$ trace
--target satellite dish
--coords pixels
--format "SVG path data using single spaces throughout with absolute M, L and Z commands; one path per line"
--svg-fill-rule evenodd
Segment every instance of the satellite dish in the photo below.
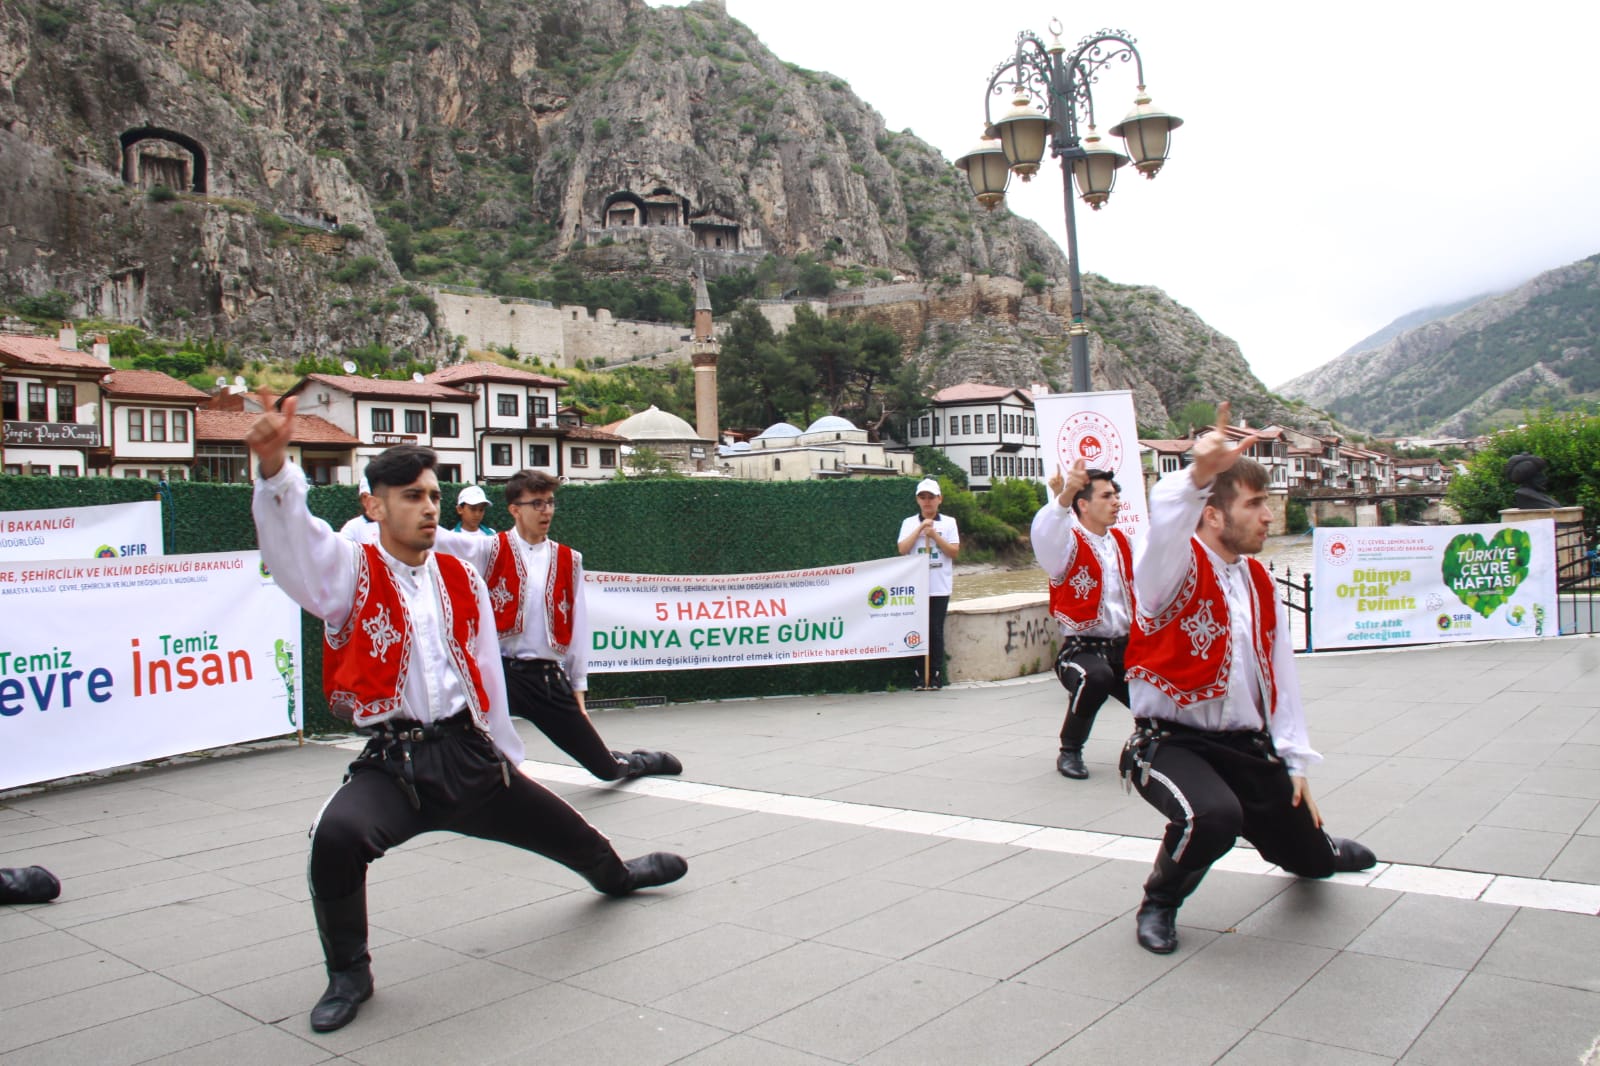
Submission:
M 238 387 L 246 387 L 247 383 L 245 378 L 241 375 L 236 375 L 233 380 L 233 384 Z
M 225 387 L 227 384 L 227 378 L 224 376 L 218 376 L 215 381 L 215 385 L 219 388 Z
M 346 374 L 352 374 L 356 372 L 358 368 L 357 364 L 353 361 L 347 359 L 342 364 L 342 368 Z
M 424 375 L 420 372 L 413 372 L 410 379 L 415 383 L 424 383 Z

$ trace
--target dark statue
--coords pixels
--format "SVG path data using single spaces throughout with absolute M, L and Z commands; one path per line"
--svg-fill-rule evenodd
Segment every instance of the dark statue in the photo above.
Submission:
M 1506 460 L 1505 477 L 1516 486 L 1514 506 L 1520 509 L 1544 509 L 1559 508 L 1564 506 L 1547 493 L 1547 460 L 1530 453 L 1519 453 Z

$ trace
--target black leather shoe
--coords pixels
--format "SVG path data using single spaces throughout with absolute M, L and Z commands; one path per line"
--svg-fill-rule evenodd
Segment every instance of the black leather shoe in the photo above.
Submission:
M 369 964 L 331 973 L 328 986 L 310 1014 L 310 1025 L 314 1032 L 329 1032 L 340 1029 L 356 1018 L 360 1004 L 371 998 L 374 988 Z
M 1137 913 L 1137 938 L 1139 945 L 1154 954 L 1171 954 L 1178 946 L 1176 926 L 1177 907 L 1164 906 L 1147 900 L 1140 907 Z
M 1056 766 L 1059 773 L 1065 777 L 1072 779 L 1087 779 L 1089 774 L 1082 758 L 1081 750 L 1062 750 L 1058 755 Z
M 1360 872 L 1371 868 L 1378 862 L 1377 857 L 1371 849 L 1354 840 L 1343 838 L 1336 838 L 1329 836 L 1329 840 L 1334 852 L 1334 872 Z
M 626 861 L 623 865 L 626 871 L 624 879 L 616 886 L 602 889 L 606 894 L 617 897 L 625 896 L 637 890 L 676 882 L 686 874 L 688 867 L 686 860 L 676 854 L 664 852 L 655 852 Z
M 48 902 L 60 896 L 61 886 L 59 880 L 45 868 L 38 866 L 0 869 L 0 904 L 19 904 Z
M 627 778 L 656 775 L 677 775 L 682 773 L 682 763 L 669 752 L 634 749 L 629 755 L 624 757 L 628 761 Z

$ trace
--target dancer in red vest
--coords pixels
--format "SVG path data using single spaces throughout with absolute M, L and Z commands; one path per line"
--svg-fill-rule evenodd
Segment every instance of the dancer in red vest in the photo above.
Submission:
M 587 621 L 581 554 L 548 537 L 554 514 L 557 479 L 543 471 L 521 470 L 506 481 L 505 490 L 516 528 L 490 537 L 441 530 L 435 543 L 438 550 L 470 562 L 487 584 L 495 615 L 511 713 L 531 721 L 555 744 L 600 779 L 609 781 L 655 774 L 680 774 L 683 766 L 670 752 L 640 749 L 625 753 L 608 748 L 586 713 L 585 700 L 590 633 Z
M 264 564 L 287 595 L 326 623 L 323 684 L 332 711 L 371 738 L 312 826 L 308 882 L 330 982 L 309 1016 L 312 1029 L 324 1033 L 347 1025 L 374 990 L 367 944 L 366 870 L 389 849 L 425 831 L 445 830 L 506 843 L 544 855 L 575 871 L 604 893 L 618 895 L 676 881 L 688 867 L 678 855 L 660 852 L 623 862 L 608 839 L 562 799 L 518 771 L 524 748 L 509 719 L 488 591 L 469 566 L 431 551 L 441 512 L 434 452 L 408 444 L 383 452 L 366 469 L 372 492 L 362 502 L 380 529 L 377 543 L 356 544 L 308 512 L 306 476 L 285 457 L 296 400 L 288 398 L 279 413 L 263 414 L 246 437 L 261 466 L 252 507 Z
M 1120 488 L 1109 471 L 1087 468 L 1079 458 L 1064 477 L 1058 468 L 1048 481 L 1052 497 L 1034 516 L 1029 537 L 1037 560 L 1050 578 L 1049 607 L 1061 627 L 1063 644 L 1055 665 L 1056 675 L 1069 694 L 1055 767 L 1065 777 L 1082 780 L 1089 776 L 1082 753 L 1100 707 L 1111 696 L 1128 706 L 1129 695 L 1124 673 L 1124 659 L 1132 613 L 1132 549 L 1127 535 L 1115 527 L 1120 506 Z
M 1139 945 L 1158 954 L 1177 948 L 1176 913 L 1210 868 L 1242 835 L 1268 861 L 1297 876 L 1317 878 L 1367 869 L 1378 860 L 1359 842 L 1327 836 L 1307 782 L 1307 768 L 1321 759 L 1309 743 L 1286 619 L 1276 603 L 1272 577 L 1253 555 L 1262 550 L 1271 520 L 1268 471 L 1243 453 L 1258 439 L 1253 433 L 1232 445 L 1225 433 L 1230 405 L 1222 403 L 1215 431 L 1195 442 L 1192 465 L 1163 477 L 1150 493 L 1150 528 L 1133 571 L 1137 606 L 1126 659 L 1136 728 L 1121 757 L 1122 775 L 1169 820 L 1136 918 Z

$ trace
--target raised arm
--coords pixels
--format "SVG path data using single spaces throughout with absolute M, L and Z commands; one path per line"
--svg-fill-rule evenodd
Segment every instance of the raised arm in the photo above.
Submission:
M 1073 533 L 1073 515 L 1072 500 L 1088 482 L 1087 471 L 1082 459 L 1074 462 L 1064 477 L 1058 467 L 1047 482 L 1051 498 L 1035 514 L 1030 527 L 1030 541 L 1036 560 L 1052 581 L 1059 580 L 1071 566 L 1076 554 L 1077 540 Z

